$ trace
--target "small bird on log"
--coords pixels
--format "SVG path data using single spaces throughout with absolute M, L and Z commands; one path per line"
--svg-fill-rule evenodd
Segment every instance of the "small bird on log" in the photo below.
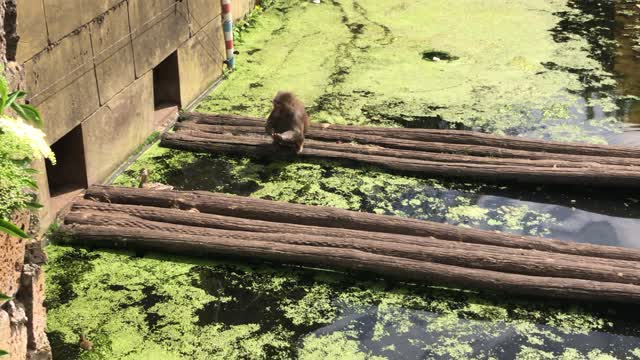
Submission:
M 174 188 L 173 186 L 159 183 L 148 183 L 149 171 L 145 168 L 143 168 L 140 172 L 140 177 L 139 188 L 141 188 L 153 190 L 173 190 Z
M 88 339 L 85 334 L 81 334 L 80 337 L 79 341 L 79 345 L 83 350 L 88 351 L 92 350 L 93 346 L 93 343 L 89 340 Z

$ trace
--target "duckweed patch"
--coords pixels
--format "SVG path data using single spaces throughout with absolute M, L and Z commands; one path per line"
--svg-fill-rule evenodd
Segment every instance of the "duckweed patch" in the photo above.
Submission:
M 56 359 L 132 358 L 209 359 L 247 358 L 256 359 L 314 359 L 337 358 L 361 359 L 432 358 L 474 359 L 526 357 L 544 353 L 555 358 L 572 355 L 587 359 L 609 356 L 621 359 L 638 352 L 640 337 L 632 333 L 618 333 L 614 319 L 598 314 L 591 309 L 554 303 L 527 302 L 486 294 L 481 296 L 473 292 L 377 280 L 368 277 L 294 267 L 236 263 L 153 254 L 136 255 L 118 251 L 98 251 L 52 245 L 46 248 L 51 261 L 46 270 L 49 287 L 74 289 L 76 296 L 69 298 L 61 291 L 52 291 L 49 296 L 49 331 Z M 85 333 L 94 343 L 94 351 L 87 352 L 77 349 L 78 333 Z M 68 268 L 82 268 L 82 276 L 59 277 Z
M 408 122 L 434 118 L 440 121 L 420 122 L 420 126 L 437 127 L 470 128 L 500 134 L 516 134 L 565 141 L 606 142 L 608 135 L 621 132 L 618 99 L 631 94 L 617 94 L 611 59 L 616 43 L 609 30 L 613 25 L 613 3 L 558 0 L 532 3 L 524 0 L 481 3 L 439 1 L 403 3 L 390 7 L 383 2 L 371 0 L 344 0 L 313 4 L 307 1 L 281 0 L 255 21 L 254 28 L 243 34 L 243 44 L 252 54 L 238 59 L 238 69 L 220 89 L 201 104 L 197 110 L 212 112 L 233 112 L 241 107 L 244 115 L 266 116 L 269 111 L 269 100 L 278 89 L 294 90 L 308 106 L 312 119 L 317 122 L 364 124 L 374 121 L 387 126 L 408 125 L 397 122 L 398 117 Z M 521 19 L 527 19 L 528 26 L 523 29 Z M 465 21 L 451 21 L 462 16 Z

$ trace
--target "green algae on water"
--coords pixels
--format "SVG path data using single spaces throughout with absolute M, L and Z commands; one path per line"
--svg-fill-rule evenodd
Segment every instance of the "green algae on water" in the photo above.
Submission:
M 49 245 L 50 262 L 47 271 L 49 317 L 48 328 L 56 359 L 122 358 L 213 359 L 244 358 L 256 359 L 327 358 L 377 359 L 418 358 L 491 359 L 509 358 L 624 359 L 640 358 L 640 337 L 620 319 L 612 319 L 590 308 L 441 287 L 385 281 L 359 275 L 281 266 L 261 265 L 112 251 L 94 251 Z M 243 34 L 237 70 L 198 107 L 198 111 L 264 116 L 270 111 L 270 99 L 278 89 L 293 89 L 308 105 L 313 121 L 406 127 L 469 128 L 500 134 L 516 134 L 567 141 L 605 142 L 605 134 L 617 132 L 616 101 L 609 91 L 614 77 L 592 53 L 594 40 L 585 34 L 572 34 L 560 25 L 594 20 L 567 1 L 396 1 L 392 6 L 381 0 L 323 1 L 320 5 L 300 0 L 280 0 L 252 23 L 253 28 Z M 155 144 L 115 181 L 118 185 L 137 186 L 139 169 L 149 168 L 152 182 L 168 183 L 179 189 L 216 191 L 254 197 L 409 217 L 529 235 L 546 235 L 560 221 L 523 203 L 493 204 L 483 200 L 483 193 L 495 187 L 392 175 L 371 167 L 354 169 L 327 161 L 264 162 L 249 158 L 195 153 L 164 149 Z M 421 53 L 434 49 L 455 55 L 456 61 L 424 61 Z M 95 352 L 83 352 L 76 347 L 78 332 L 85 332 L 95 344 Z M 589 113 L 601 109 L 607 115 L 596 119 Z

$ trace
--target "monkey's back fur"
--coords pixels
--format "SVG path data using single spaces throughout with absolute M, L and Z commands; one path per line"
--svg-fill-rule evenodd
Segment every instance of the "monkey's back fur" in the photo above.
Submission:
M 291 92 L 278 92 L 273 101 L 274 107 L 267 120 L 265 128 L 266 132 L 274 138 L 274 142 L 284 145 L 296 145 L 297 151 L 301 151 L 304 143 L 304 136 L 310 125 L 310 120 L 303 103 L 299 100 Z

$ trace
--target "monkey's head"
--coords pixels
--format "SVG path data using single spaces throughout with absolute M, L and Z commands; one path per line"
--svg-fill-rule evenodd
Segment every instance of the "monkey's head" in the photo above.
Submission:
M 294 95 L 290 92 L 280 91 L 279 90 L 272 101 L 275 108 L 276 107 L 284 106 L 291 103 L 294 98 Z

